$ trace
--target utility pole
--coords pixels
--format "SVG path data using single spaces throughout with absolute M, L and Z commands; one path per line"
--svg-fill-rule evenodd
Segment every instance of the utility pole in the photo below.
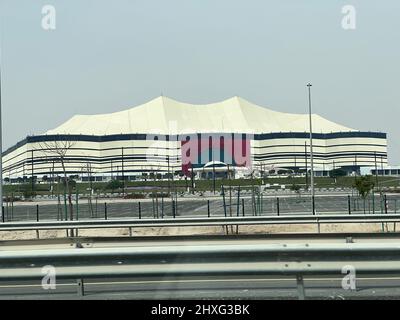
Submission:
M 170 150 L 168 147 L 167 164 L 167 173 L 168 189 L 168 194 L 170 194 L 171 187 L 170 176 L 170 159 L 169 150 Z
M 357 175 L 357 155 L 355 155 L 354 166 L 354 171 L 356 177 Z
M 307 155 L 307 143 L 305 140 L 305 155 L 304 153 L 305 157 L 305 171 L 306 177 L 305 175 L 306 181 L 306 190 L 308 191 L 309 186 L 308 183 L 308 170 Z
M 1 85 L 1 66 L 0 69 L 0 214 L 1 218 L 3 218 L 3 213 L 4 215 L 3 208 L 3 184 L 2 165 L 2 116 L 1 112 L 2 108 L 2 104 Z M 1 53 L 0 55 L 0 60 L 1 58 Z M 1 60 L 0 63 L 1 65 Z
M 113 180 L 113 161 L 111 158 L 110 162 L 111 174 L 111 180 Z
M 125 194 L 125 180 L 124 165 L 124 147 L 121 148 L 122 155 L 121 153 L 122 164 L 121 162 L 122 166 L 122 172 L 121 172 L 123 184 L 123 194 Z
M 307 87 L 308 87 L 309 105 L 309 120 L 310 140 L 310 150 L 311 174 L 311 193 L 312 201 L 314 201 L 315 192 L 314 187 L 314 172 L 313 153 L 313 146 L 312 127 L 312 117 L 311 98 L 311 88 L 312 84 L 308 82 Z M 314 212 L 314 206 L 313 208 L 313 214 Z
M 31 153 L 31 181 L 32 195 L 34 195 L 34 157 L 33 153 L 34 155 L 34 151 L 32 148 Z
M 216 179 L 215 175 L 216 175 L 215 167 L 215 163 L 214 160 L 212 165 L 213 167 L 213 191 L 214 195 L 216 191 Z
M 192 162 L 190 162 L 191 168 L 191 184 L 192 194 L 194 194 L 194 175 L 193 166 Z
M 378 171 L 377 164 L 377 158 L 376 151 L 374 151 L 375 168 L 375 173 L 376 187 L 379 187 L 378 178 L 378 174 L 377 169 Z

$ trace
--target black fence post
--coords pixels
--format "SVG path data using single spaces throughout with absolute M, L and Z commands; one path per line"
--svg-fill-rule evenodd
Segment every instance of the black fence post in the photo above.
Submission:
M 372 191 L 372 202 L 373 210 L 373 214 L 375 214 L 375 193 L 376 192 Z
M 36 208 L 36 220 L 38 223 L 40 219 L 39 218 L 39 206 L 37 203 Z
M 388 205 L 387 196 L 385 193 L 384 198 L 384 204 L 385 212 L 387 215 L 388 211 Z
M 244 218 L 245 214 L 245 211 L 244 200 L 242 197 L 241 201 L 242 199 L 242 215 Z
M 139 218 L 140 220 L 141 218 L 141 203 L 139 200 L 138 204 Z
M 107 204 L 105 201 L 104 206 L 104 217 L 106 221 L 108 219 L 107 214 Z
M 277 209 L 277 214 L 279 217 L 280 213 L 280 201 L 278 196 L 276 200 L 277 202 L 276 201 Z
M 351 214 L 351 197 L 352 196 L 348 195 L 348 212 L 350 216 Z
M 161 201 L 161 217 L 163 220 L 164 216 L 164 198 L 162 194 Z
M 172 210 L 173 218 L 175 218 L 175 200 L 172 200 Z
M 312 196 L 312 214 L 315 215 L 315 196 Z
M 207 200 L 207 207 L 208 217 L 210 217 L 210 200 Z
M 221 189 L 222 188 L 223 203 L 224 211 L 224 216 L 227 217 L 226 204 L 225 194 L 224 190 L 224 186 L 222 185 Z
M 5 221 L 4 208 L 4 206 L 2 206 L 2 220 L 3 224 Z
M 237 215 L 239 218 L 240 212 L 240 185 L 238 188 L 237 204 Z

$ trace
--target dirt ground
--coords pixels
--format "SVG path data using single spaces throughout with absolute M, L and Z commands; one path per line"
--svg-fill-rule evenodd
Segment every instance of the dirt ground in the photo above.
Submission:
M 221 227 L 190 227 L 136 228 L 132 228 L 132 236 L 156 236 L 179 235 L 214 235 L 225 234 L 225 228 Z M 297 233 L 314 233 L 318 232 L 318 225 L 275 225 L 263 226 L 239 226 L 239 234 L 262 234 Z M 337 233 L 342 232 L 346 233 L 375 232 L 389 231 L 391 232 L 396 231 L 393 223 L 388 223 L 384 225 L 384 230 L 381 223 L 376 224 L 326 224 L 320 226 L 320 233 Z M 79 237 L 114 237 L 129 236 L 129 228 L 116 228 L 114 229 L 97 229 L 79 230 Z M 4 231 L 0 233 L 0 240 L 11 240 L 36 239 L 37 235 L 36 231 Z M 51 230 L 39 231 L 39 235 L 41 239 L 60 238 L 66 237 L 66 230 L 61 230 L 53 231 Z M 232 229 L 236 232 L 236 226 Z

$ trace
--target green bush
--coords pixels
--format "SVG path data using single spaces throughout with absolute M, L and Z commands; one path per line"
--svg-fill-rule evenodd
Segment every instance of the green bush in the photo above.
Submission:
M 25 184 L 21 186 L 21 191 L 25 199 L 30 199 L 35 195 L 32 189 L 32 188 L 31 184 Z
M 114 191 L 114 190 L 123 188 L 124 186 L 124 185 L 123 181 L 117 180 L 111 180 L 110 183 L 109 181 L 105 187 L 106 190 L 110 190 Z
M 365 199 L 368 195 L 373 189 L 374 187 L 374 183 L 372 177 L 373 176 L 368 175 L 367 176 L 363 176 L 357 177 L 354 183 L 354 188 L 356 188 L 359 193 L 361 197 Z
M 69 178 L 68 180 L 68 184 L 71 189 L 71 190 L 76 187 L 76 181 Z M 67 185 L 65 183 L 65 179 L 62 180 L 63 186 Z
M 297 193 L 299 193 L 300 192 L 301 186 L 296 184 L 292 184 L 290 188 L 290 190 L 295 191 Z

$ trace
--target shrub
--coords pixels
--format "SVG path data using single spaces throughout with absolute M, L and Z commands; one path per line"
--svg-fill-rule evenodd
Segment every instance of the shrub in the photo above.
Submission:
M 114 190 L 123 188 L 124 184 L 123 181 L 117 180 L 111 180 L 110 183 L 109 181 L 105 187 L 106 190 L 110 190 L 114 191 Z

